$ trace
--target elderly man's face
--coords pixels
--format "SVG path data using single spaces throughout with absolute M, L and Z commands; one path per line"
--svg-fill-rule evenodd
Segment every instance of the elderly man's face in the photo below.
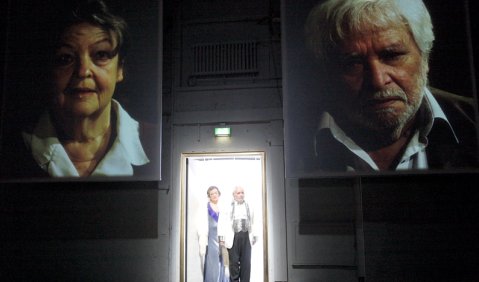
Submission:
M 234 190 L 233 194 L 234 200 L 238 202 L 239 203 L 243 203 L 244 199 L 244 189 L 242 187 L 238 187 Z
M 342 94 L 341 114 L 347 115 L 347 120 L 361 127 L 376 131 L 384 132 L 392 135 L 385 138 L 396 139 L 406 124 L 410 121 L 417 111 L 421 102 L 423 94 L 422 89 L 425 84 L 427 71 L 427 66 L 423 60 L 419 50 L 408 30 L 400 27 L 395 27 L 389 29 L 379 30 L 362 34 L 345 41 L 340 45 L 339 69 L 337 85 L 340 89 Z

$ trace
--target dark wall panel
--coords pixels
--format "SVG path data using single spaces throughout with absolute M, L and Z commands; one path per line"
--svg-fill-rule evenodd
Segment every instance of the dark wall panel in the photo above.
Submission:
M 103 239 L 128 239 L 157 238 L 158 206 L 158 197 L 157 182 L 79 182 L 63 183 L 1 183 L 0 199 L 0 237 L 4 240 L 42 240 Z
M 479 191 L 477 187 L 479 176 L 475 174 L 462 174 L 458 175 L 406 175 L 394 177 L 362 178 L 363 199 L 366 281 L 479 281 L 479 276 L 477 271 L 479 240 Z

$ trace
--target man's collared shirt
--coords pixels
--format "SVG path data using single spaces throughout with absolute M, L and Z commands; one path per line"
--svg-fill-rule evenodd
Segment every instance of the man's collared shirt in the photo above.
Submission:
M 248 219 L 247 208 L 246 210 L 246 205 L 244 202 L 240 204 L 235 201 L 234 204 L 235 205 L 234 209 L 233 220 L 244 219 Z
M 429 169 L 426 152 L 426 148 L 428 144 L 428 135 L 437 119 L 441 119 L 447 123 L 450 133 L 457 142 L 456 136 L 452 128 L 443 111 L 436 100 L 426 87 L 423 102 L 417 114 L 422 121 L 422 126 L 416 130 L 409 142 L 395 170 L 422 169 Z M 324 112 L 320 120 L 318 131 L 315 141 L 316 153 L 317 157 L 321 157 L 319 152 L 318 137 L 326 134 L 330 134 L 338 142 L 342 144 L 356 157 L 353 164 L 346 165 L 345 169 L 349 171 L 364 170 L 362 171 L 373 170 L 379 170 L 376 164 L 369 155 L 350 138 L 336 123 L 333 118 L 328 112 Z
M 132 165 L 138 166 L 146 164 L 149 162 L 141 144 L 139 136 L 139 125 L 121 106 L 117 101 L 112 100 L 112 109 L 116 114 L 117 118 L 116 125 L 116 129 L 117 135 L 110 149 L 96 167 L 90 176 L 129 176 L 133 175 L 133 169 Z M 42 115 L 32 134 L 23 132 L 23 139 L 32 152 L 33 157 L 40 167 L 52 177 L 79 177 L 79 174 L 59 140 L 54 127 L 47 112 Z

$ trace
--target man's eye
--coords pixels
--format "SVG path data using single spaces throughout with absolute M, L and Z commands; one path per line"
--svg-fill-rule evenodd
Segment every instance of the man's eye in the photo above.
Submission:
M 401 59 L 405 53 L 401 52 L 386 52 L 382 54 L 381 53 L 381 58 L 385 61 L 395 61 Z
M 362 65 L 364 61 L 363 57 L 355 55 L 346 55 L 344 56 L 339 58 L 339 63 L 343 66 L 349 66 L 358 65 Z
M 362 60 L 358 59 L 348 59 L 344 61 L 343 62 L 343 66 L 349 67 L 354 66 L 361 65 L 363 64 Z
M 340 65 L 343 72 L 345 72 L 349 73 L 358 71 L 362 70 L 364 63 L 362 59 L 360 58 L 354 57 L 350 57 L 352 58 L 345 58 L 341 60 Z
M 59 54 L 55 56 L 54 60 L 54 64 L 57 66 L 66 66 L 71 64 L 74 62 L 75 58 L 73 55 L 69 54 Z

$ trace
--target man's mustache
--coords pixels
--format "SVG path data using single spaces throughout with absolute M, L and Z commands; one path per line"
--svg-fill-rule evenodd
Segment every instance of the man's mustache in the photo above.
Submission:
M 400 100 L 406 102 L 408 101 L 408 98 L 405 92 L 401 89 L 387 89 L 385 90 L 377 91 L 373 93 L 365 93 L 359 96 L 360 98 L 360 102 L 362 105 L 366 105 L 371 103 L 375 103 L 388 100 Z

